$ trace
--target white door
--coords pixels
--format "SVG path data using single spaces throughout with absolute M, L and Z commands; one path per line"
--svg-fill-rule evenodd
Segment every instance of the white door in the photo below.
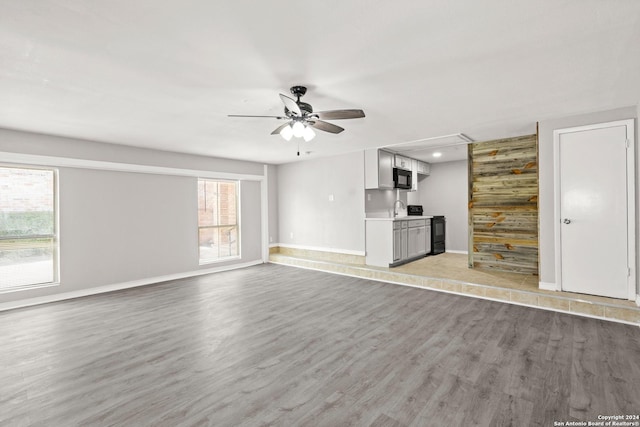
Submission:
M 629 297 L 628 209 L 627 144 L 627 125 L 617 125 L 587 130 L 563 133 L 559 134 L 560 213 L 561 277 L 562 290 L 625 299 Z

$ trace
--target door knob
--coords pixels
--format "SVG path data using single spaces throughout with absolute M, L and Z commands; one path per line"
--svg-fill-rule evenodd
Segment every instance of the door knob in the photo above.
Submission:
M 571 220 L 567 218 L 566 218 L 562 221 L 566 224 L 570 224 L 571 222 Z

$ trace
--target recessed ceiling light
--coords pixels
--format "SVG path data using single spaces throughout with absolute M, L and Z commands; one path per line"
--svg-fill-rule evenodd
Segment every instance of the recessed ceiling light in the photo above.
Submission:
M 432 155 L 433 157 L 438 158 L 442 156 L 442 153 L 440 152 L 434 152 Z

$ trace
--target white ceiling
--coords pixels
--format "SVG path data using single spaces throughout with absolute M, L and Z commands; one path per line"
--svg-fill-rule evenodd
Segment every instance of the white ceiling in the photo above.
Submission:
M 227 114 L 282 115 L 282 105 L 277 95 L 296 83 L 310 87 L 304 99 L 317 110 L 363 108 L 367 118 L 333 122 L 347 129 L 338 136 L 319 132 L 314 141 L 301 145 L 301 151 L 323 156 L 462 132 L 477 141 L 534 133 L 537 120 L 639 104 L 640 98 L 640 0 L 428 0 L 376 2 L 362 0 L 307 2 L 283 0 L 262 1 L 168 0 L 0 0 L 0 127 L 165 150 L 276 163 L 296 161 L 297 144 L 269 134 L 282 122 L 272 119 L 230 119 Z

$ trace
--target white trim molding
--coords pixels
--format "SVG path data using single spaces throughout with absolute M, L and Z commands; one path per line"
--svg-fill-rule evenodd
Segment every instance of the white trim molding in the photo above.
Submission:
M 180 279 L 249 267 L 254 265 L 263 264 L 262 260 L 256 260 L 242 263 L 175 274 L 154 277 L 126 282 L 117 283 L 67 292 L 59 293 L 45 296 L 0 303 L 0 312 L 13 309 L 60 301 L 126 289 Z
M 640 307 L 640 294 L 637 294 L 636 297 L 636 305 Z
M 459 254 L 468 255 L 468 251 L 454 250 L 450 250 L 446 249 L 445 251 L 446 253 Z
M 542 282 L 539 282 L 539 289 L 543 290 L 552 291 L 558 291 L 557 285 L 554 283 L 544 282 L 540 281 Z
M 270 245 L 270 247 L 280 247 L 293 249 L 306 250 L 325 252 L 329 252 L 333 253 L 351 255 L 362 256 L 366 255 L 365 251 L 360 251 L 344 249 L 321 247 L 310 246 L 291 244 L 284 244 L 280 243 Z

